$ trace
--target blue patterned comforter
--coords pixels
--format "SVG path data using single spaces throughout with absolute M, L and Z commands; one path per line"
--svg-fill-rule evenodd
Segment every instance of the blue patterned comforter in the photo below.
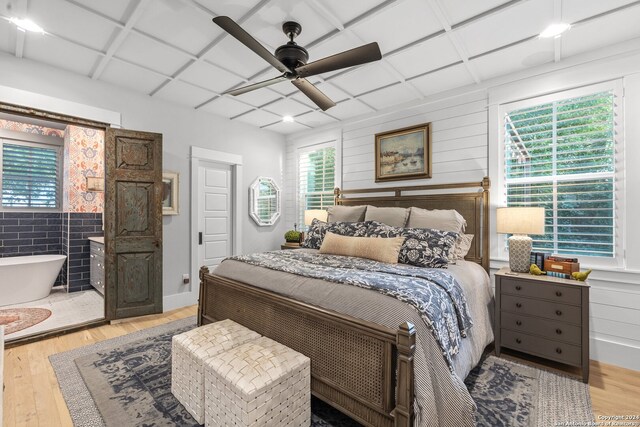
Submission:
M 461 340 L 472 325 L 467 303 L 461 287 L 451 273 L 442 269 L 432 269 L 402 265 L 389 264 L 358 258 L 314 253 L 302 251 L 276 251 L 237 256 L 228 259 L 288 273 L 375 290 L 409 304 L 415 308 L 436 339 L 451 370 L 453 371 L 452 357 L 458 353 Z

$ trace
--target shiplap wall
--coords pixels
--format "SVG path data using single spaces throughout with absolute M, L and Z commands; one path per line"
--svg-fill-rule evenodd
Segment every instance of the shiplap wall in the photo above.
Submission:
M 345 189 L 368 188 L 374 186 L 386 187 L 425 184 L 424 180 L 393 181 L 375 184 L 374 149 L 375 134 L 382 132 L 430 122 L 432 127 L 432 177 L 428 184 L 451 182 L 481 181 L 487 174 L 487 110 L 486 93 L 480 92 L 379 117 L 345 126 L 342 133 L 342 179 L 341 186 Z
M 341 124 L 336 128 L 289 137 L 286 155 L 285 221 L 291 227 L 296 220 L 296 151 L 298 147 L 336 140 L 338 168 L 342 170 L 335 183 L 345 189 L 425 184 L 426 180 L 400 181 L 376 184 L 374 166 L 374 139 L 376 133 L 428 122 L 432 122 L 433 160 L 433 175 L 428 184 L 479 181 L 488 174 L 495 184 L 497 171 L 491 169 L 492 161 L 488 154 L 491 144 L 497 143 L 488 125 L 490 92 L 511 90 L 505 84 L 426 104 Z M 627 248 L 627 269 L 595 269 L 591 276 L 590 320 L 591 358 L 640 371 L 640 273 L 637 262 L 640 255 L 634 242 L 639 238 L 633 225 L 627 222 L 626 232 Z M 640 108 L 640 54 L 620 59 L 625 62 L 616 66 L 597 62 L 547 75 L 557 90 L 601 81 L 605 76 L 602 67 L 612 71 L 607 78 L 623 78 L 625 86 L 625 111 L 626 165 L 635 165 L 640 148 L 630 147 L 629 141 L 640 141 L 640 126 L 632 122 Z M 627 168 L 625 199 L 633 197 L 640 179 L 640 169 Z M 495 272 L 507 263 L 492 247 L 491 273 Z M 552 84 L 531 79 L 518 81 L 518 84 L 536 86 L 543 94 L 545 86 L 548 91 Z M 622 216 L 631 218 L 633 208 L 628 202 Z M 492 216 L 500 198 L 492 197 Z M 494 187 L 490 190 L 495 197 L 503 190 Z M 575 78 L 578 71 L 581 81 Z M 496 245 L 495 235 L 491 245 Z

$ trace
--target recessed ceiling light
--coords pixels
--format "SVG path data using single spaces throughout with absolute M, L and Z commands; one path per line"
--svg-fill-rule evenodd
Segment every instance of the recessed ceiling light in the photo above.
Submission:
M 553 37 L 555 38 L 560 37 L 560 35 L 566 31 L 571 28 L 571 24 L 565 23 L 555 23 L 550 25 L 542 31 L 539 35 L 540 38 L 549 38 Z
M 282 121 L 286 123 L 291 123 L 295 121 L 293 117 L 288 115 L 287 116 L 283 116 Z
M 8 20 L 16 25 L 19 29 L 23 31 L 27 31 L 36 32 L 44 34 L 45 33 L 44 29 L 29 19 L 24 19 L 13 17 Z

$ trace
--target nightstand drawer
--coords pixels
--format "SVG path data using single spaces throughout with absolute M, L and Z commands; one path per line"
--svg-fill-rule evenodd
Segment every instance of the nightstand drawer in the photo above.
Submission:
M 581 348 L 576 346 L 526 334 L 503 329 L 501 330 L 502 338 L 502 346 L 505 347 L 554 360 L 571 365 L 580 366 L 581 362 Z
M 501 300 L 501 311 L 508 311 L 514 313 L 519 313 L 542 317 L 558 321 L 572 323 L 576 325 L 581 325 L 581 307 L 561 304 L 540 300 L 525 297 L 521 297 L 509 295 L 502 295 Z
M 547 283 L 533 283 L 520 280 L 502 278 L 501 294 L 521 295 L 545 299 L 567 304 L 581 305 L 581 290 L 577 287 L 564 286 Z
M 528 316 L 505 312 L 502 312 L 501 327 L 514 331 L 537 335 L 559 341 L 567 342 L 568 344 L 581 345 L 581 327 L 557 321 L 544 319 L 537 317 Z

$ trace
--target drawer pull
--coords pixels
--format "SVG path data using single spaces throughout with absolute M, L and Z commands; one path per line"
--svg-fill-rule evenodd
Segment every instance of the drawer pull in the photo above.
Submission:
M 555 314 L 558 316 L 561 316 L 562 315 L 562 311 L 560 310 L 556 310 Z
M 517 320 L 516 323 L 517 326 L 521 326 L 522 324 L 523 323 L 519 320 Z
M 95 255 L 91 254 L 90 256 L 91 258 L 95 258 Z
M 558 297 L 561 297 L 562 296 L 562 292 L 560 291 L 556 291 L 555 295 Z
M 518 286 L 515 286 L 515 288 L 518 292 L 519 291 L 522 289 L 520 285 L 516 285 Z
M 516 307 L 519 308 L 523 307 L 522 306 L 522 304 L 520 303 L 516 303 Z
M 558 328 L 558 329 L 555 330 L 556 334 L 560 335 L 562 334 L 562 330 Z
M 522 342 L 520 338 L 516 338 L 515 340 L 517 344 L 521 344 L 521 342 Z
M 557 354 L 561 354 L 562 353 L 562 349 L 560 348 L 556 348 L 556 352 Z

